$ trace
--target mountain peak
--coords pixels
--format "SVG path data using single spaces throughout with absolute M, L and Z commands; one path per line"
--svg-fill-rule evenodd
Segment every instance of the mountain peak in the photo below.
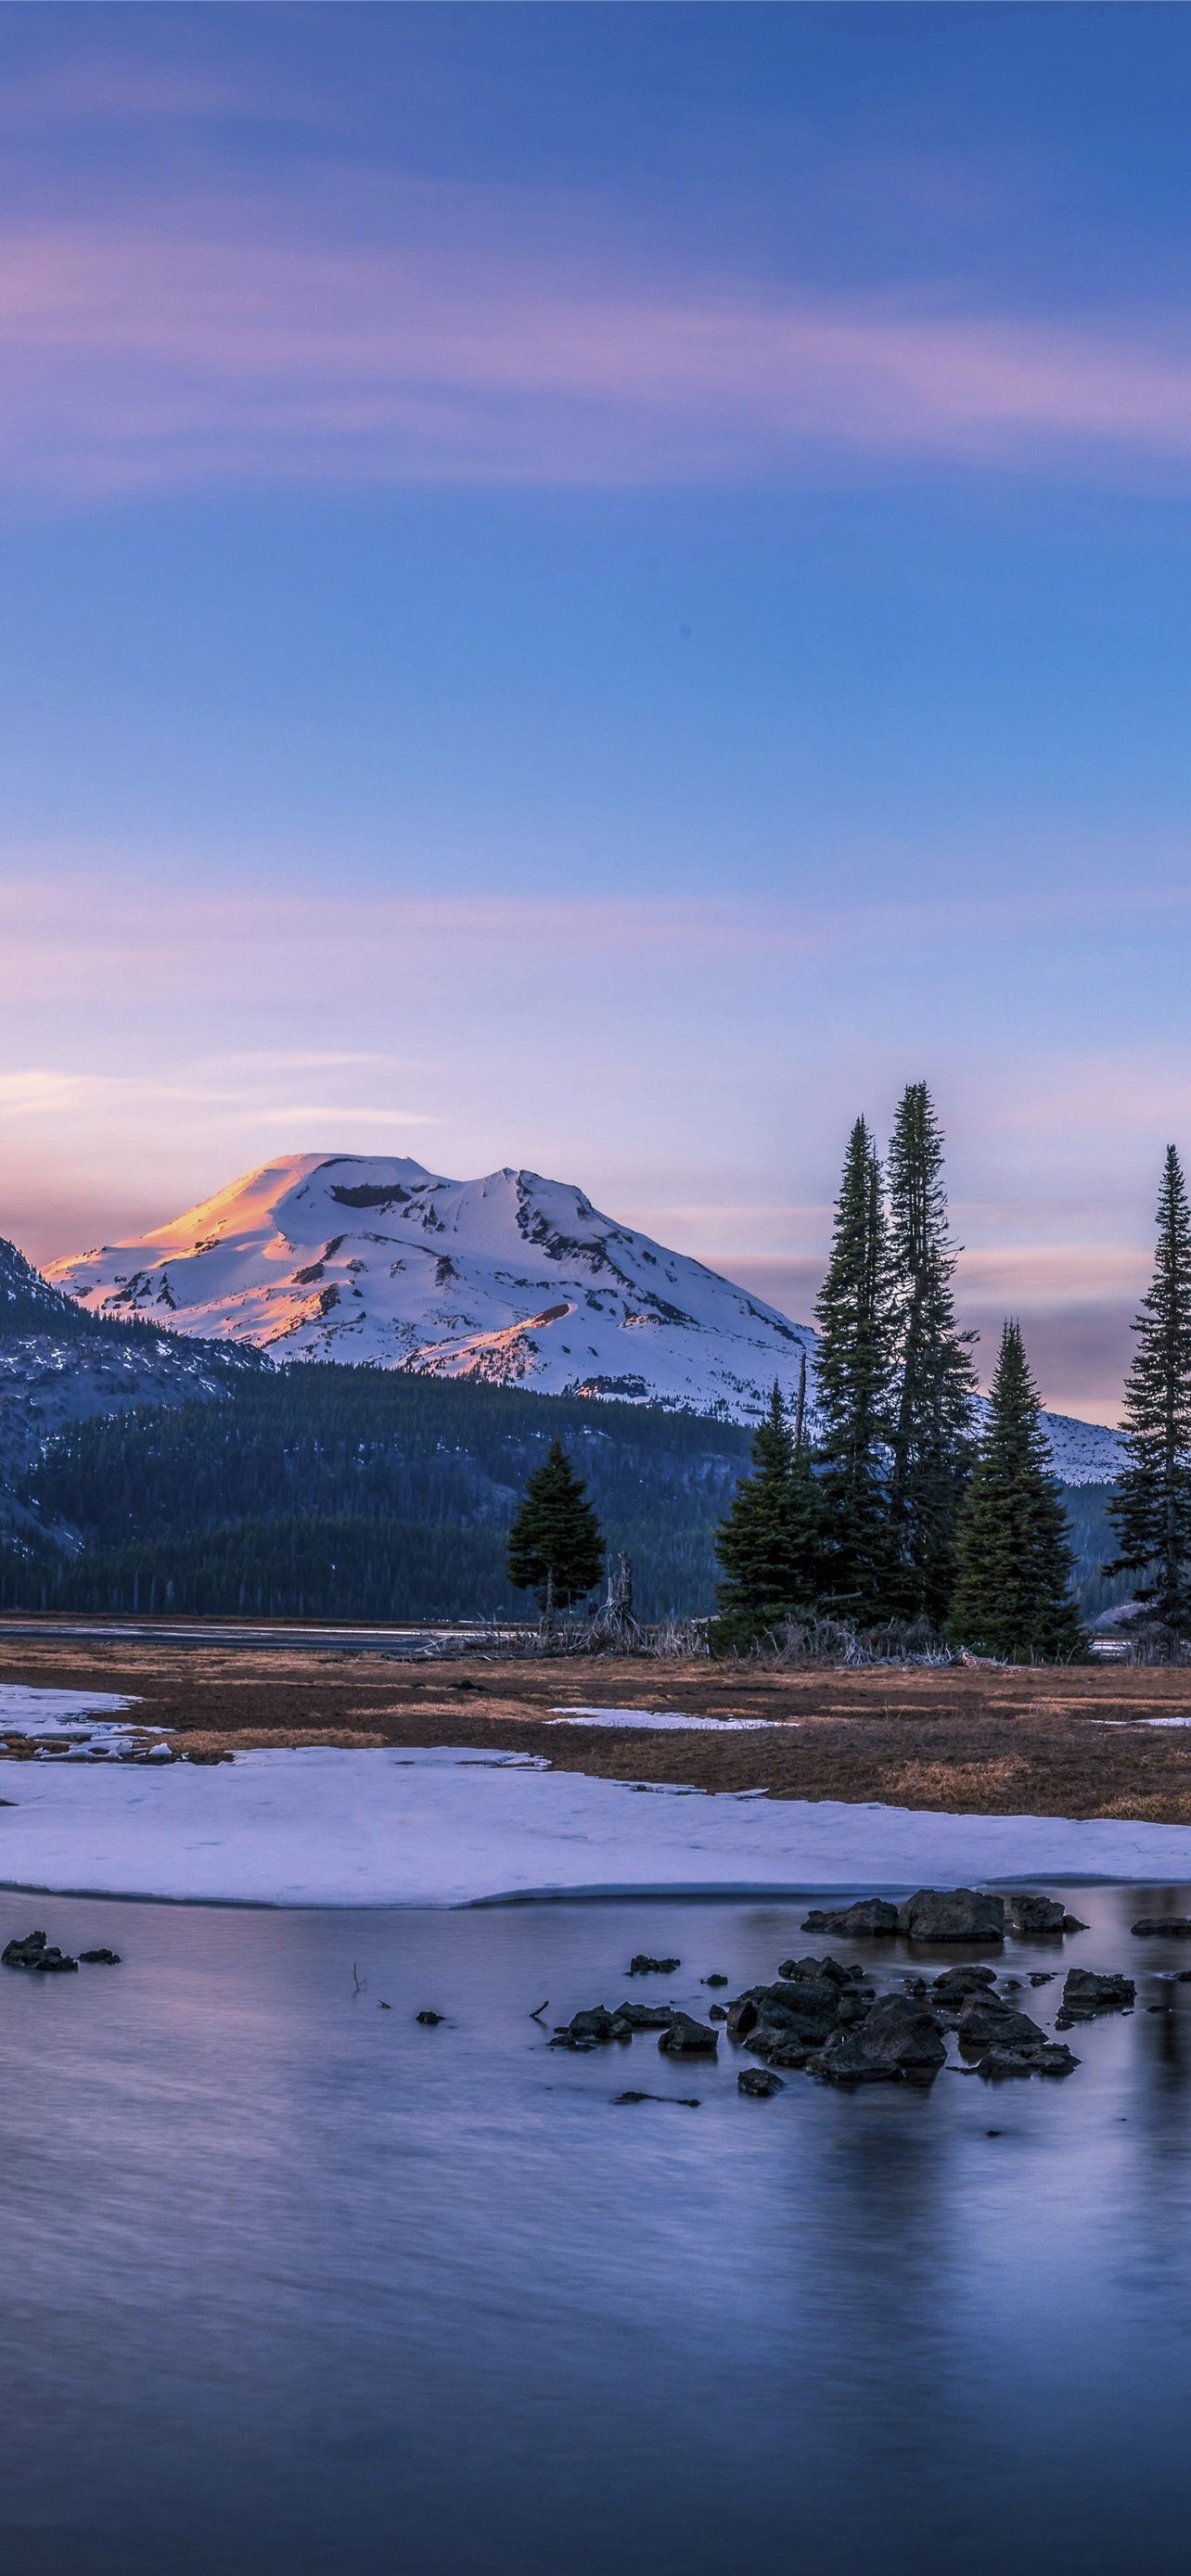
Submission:
M 545 1392 L 581 1391 L 752 1418 L 761 1411 L 775 1378 L 792 1391 L 811 1334 L 708 1269 L 601 1213 L 579 1186 L 509 1165 L 472 1182 L 448 1179 L 407 1158 L 298 1154 L 276 1157 L 137 1241 L 53 1264 L 50 1277 L 93 1314 L 149 1317 L 179 1332 L 252 1342 L 280 1360 L 335 1359 L 527 1386 Z

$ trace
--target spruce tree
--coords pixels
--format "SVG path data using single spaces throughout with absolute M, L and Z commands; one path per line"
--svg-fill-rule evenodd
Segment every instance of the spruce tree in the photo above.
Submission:
M 861 1117 L 852 1130 L 844 1165 L 827 1274 L 817 1305 L 816 1403 L 827 1565 L 826 1590 L 834 1606 L 854 1618 L 873 1620 L 895 1608 L 892 1585 L 894 1566 L 888 1493 L 893 1320 L 881 1172 L 870 1131 Z
M 534 1590 L 544 1615 L 568 1607 L 589 1593 L 601 1577 L 604 1552 L 602 1534 L 583 1481 L 577 1477 L 561 1442 L 555 1437 L 545 1463 L 530 1476 L 509 1533 L 508 1574 L 515 1588 Z
M 1157 1211 L 1158 1234 L 1153 1278 L 1134 1326 L 1138 1341 L 1125 1389 L 1126 1465 L 1111 1507 L 1121 1547 L 1110 1571 L 1143 1572 L 1150 1579 L 1137 1587 L 1137 1596 L 1174 1636 L 1191 1635 L 1191 1222 L 1184 1179 L 1175 1147 L 1167 1149 Z
M 956 1257 L 949 1235 L 946 1196 L 942 1179 L 943 1136 L 926 1083 L 908 1086 L 898 1109 L 889 1155 L 889 1236 L 897 1378 L 890 1446 L 889 1501 L 905 1611 L 942 1625 L 953 1587 L 956 1519 L 971 1463 L 975 1374 L 969 1351 L 976 1335 L 957 1329 L 952 1288 Z
M 716 1651 L 744 1649 L 759 1642 L 785 1619 L 808 1615 L 814 1608 L 821 1579 L 821 1515 L 818 1490 L 802 1428 L 802 1406 L 796 1434 L 791 1432 L 779 1385 L 774 1384 L 768 1414 L 752 1438 L 751 1473 L 741 1479 L 717 1535 L 716 1552 L 725 1577 L 718 1588 L 718 1614 L 711 1640 Z
M 1040 1421 L 1040 1398 L 1027 1363 L 1019 1325 L 1006 1321 L 986 1421 L 959 1517 L 956 1538 L 957 1577 L 950 1624 L 956 1639 L 979 1652 L 1013 1663 L 1064 1660 L 1079 1652 L 1083 1632 L 1070 1590 L 1074 1567 L 1061 1495 Z

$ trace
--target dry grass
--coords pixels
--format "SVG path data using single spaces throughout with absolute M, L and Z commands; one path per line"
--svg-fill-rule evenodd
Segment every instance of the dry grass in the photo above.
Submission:
M 182 1746 L 207 1755 L 249 1746 L 459 1744 L 537 1752 L 561 1768 L 719 1789 L 761 1788 L 778 1797 L 883 1801 L 911 1807 L 1191 1822 L 1191 1729 L 1152 1729 L 1145 1717 L 1191 1715 L 1191 1671 L 1084 1668 L 1003 1673 L 978 1670 L 767 1673 L 748 1665 L 483 1661 L 404 1665 L 372 1653 L 72 1640 L 47 1633 L 35 1640 L 0 1638 L 0 1679 L 53 1687 L 86 1686 L 135 1695 L 147 1725 L 174 1727 Z M 721 1736 L 561 1728 L 548 1722 L 555 1707 L 585 1703 L 770 1718 L 773 1731 Z

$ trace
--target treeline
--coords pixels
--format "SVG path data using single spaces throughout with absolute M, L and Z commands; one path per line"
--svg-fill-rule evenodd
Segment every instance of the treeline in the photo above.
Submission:
M 978 1423 L 971 1334 L 956 1325 L 953 1290 L 956 1254 L 949 1234 L 941 1130 L 928 1089 L 918 1082 L 902 1096 L 885 1168 L 863 1117 L 852 1128 L 836 1207 L 830 1261 L 818 1304 L 817 1403 L 813 1434 L 800 1401 L 792 1422 L 778 1389 L 716 1543 L 722 1571 L 714 1641 L 726 1649 L 752 1646 L 787 1623 L 829 1614 L 863 1628 L 906 1622 L 1006 1659 L 1045 1660 L 1077 1653 L 1083 1633 L 1072 1593 L 1074 1559 L 1019 1327 L 1007 1321 L 985 1420 Z
M 1081 1651 L 1084 1632 L 1073 1590 L 1076 1562 L 1019 1325 L 1007 1318 L 985 1417 L 977 1427 L 969 1340 L 955 1325 L 940 1129 L 924 1085 L 905 1092 L 884 1175 L 864 1120 L 853 1129 L 837 1204 L 831 1261 L 817 1311 L 819 1420 L 813 1444 L 799 1413 L 792 1426 L 778 1389 L 720 1533 L 719 1639 L 726 1647 L 755 1643 L 783 1622 L 831 1611 L 868 1626 L 909 1619 L 987 1654 L 1023 1662 L 1062 1659 Z M 1169 1146 L 1160 1185 L 1154 1274 L 1134 1326 L 1136 1346 L 1124 1393 L 1124 1470 L 1105 1507 L 1115 1552 L 1097 1568 L 1096 1584 L 1132 1585 L 1138 1622 L 1156 1651 L 1184 1654 L 1191 1637 L 1191 1208 L 1178 1152 Z

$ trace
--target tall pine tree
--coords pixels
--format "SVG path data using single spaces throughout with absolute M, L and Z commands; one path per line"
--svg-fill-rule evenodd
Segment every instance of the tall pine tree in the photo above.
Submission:
M 1127 1462 L 1111 1507 L 1121 1544 L 1111 1571 L 1142 1572 L 1149 1578 L 1137 1587 L 1137 1596 L 1174 1636 L 1191 1635 L 1191 1216 L 1179 1157 L 1173 1144 L 1167 1150 L 1157 1209 L 1157 1246 L 1153 1278 L 1134 1326 L 1138 1341 L 1124 1392 Z
M 1040 1398 L 1028 1366 L 1019 1326 L 1010 1320 L 1005 1325 L 983 1433 L 959 1517 L 956 1540 L 957 1579 L 950 1624 L 956 1638 L 976 1651 L 1013 1662 L 1068 1660 L 1079 1651 L 1083 1632 L 1070 1592 L 1073 1564 L 1061 1494 L 1040 1422 Z
M 904 1609 L 911 1615 L 925 1615 L 937 1628 L 945 1620 L 953 1586 L 956 1519 L 971 1463 L 975 1374 L 969 1351 L 975 1336 L 957 1329 L 952 1286 L 956 1256 L 950 1240 L 943 1169 L 943 1136 L 926 1083 L 909 1085 L 899 1105 L 888 1161 L 890 1258 L 897 1378 L 890 1445 L 889 1501 Z
M 783 1621 L 813 1612 L 822 1580 L 820 1497 L 803 1431 L 803 1405 L 800 1401 L 795 1430 L 791 1430 L 778 1384 L 774 1386 L 768 1414 L 752 1438 L 751 1473 L 739 1481 L 727 1515 L 717 1534 L 716 1549 L 723 1573 L 712 1640 L 715 1651 L 746 1649 L 760 1641 Z
M 893 1317 L 881 1171 L 870 1130 L 862 1117 L 854 1125 L 846 1152 L 827 1274 L 817 1305 L 816 1393 L 827 1565 L 825 1589 L 834 1606 L 852 1618 L 872 1620 L 894 1609 L 892 1528 L 889 1505 Z
M 597 1517 L 560 1441 L 555 1437 L 545 1463 L 530 1476 L 509 1533 L 508 1562 L 509 1579 L 518 1589 L 533 1589 L 545 1616 L 586 1596 L 599 1580 L 603 1567 L 603 1541 Z

